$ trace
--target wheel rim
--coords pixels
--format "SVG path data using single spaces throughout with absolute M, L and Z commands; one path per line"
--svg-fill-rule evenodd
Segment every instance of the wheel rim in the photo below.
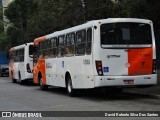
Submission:
M 19 75 L 19 83 L 21 83 L 21 75 Z
M 68 83 L 68 87 L 66 88 L 68 88 L 68 92 L 71 93 L 72 89 L 71 80 L 69 79 Z

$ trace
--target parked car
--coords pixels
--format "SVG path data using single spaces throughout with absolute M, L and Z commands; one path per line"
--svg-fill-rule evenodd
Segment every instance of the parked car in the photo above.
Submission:
M 0 77 L 4 75 L 10 76 L 9 75 L 9 65 L 7 64 L 4 64 L 0 65 Z

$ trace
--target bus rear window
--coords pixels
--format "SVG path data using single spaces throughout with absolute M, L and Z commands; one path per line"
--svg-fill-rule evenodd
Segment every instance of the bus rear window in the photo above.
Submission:
M 34 47 L 35 46 L 31 45 L 29 47 L 29 56 L 32 57 L 33 57 Z
M 130 22 L 124 23 L 124 22 L 122 23 L 113 23 L 105 24 L 101 25 L 101 45 L 151 45 L 152 43 L 151 26 L 149 24 L 141 23 L 134 23 Z

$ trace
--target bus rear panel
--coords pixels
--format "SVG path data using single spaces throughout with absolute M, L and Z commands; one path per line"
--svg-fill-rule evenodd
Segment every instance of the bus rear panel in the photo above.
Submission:
M 100 42 L 95 43 L 99 45 L 99 49 L 96 45 L 94 46 L 98 49 L 95 51 L 95 61 L 95 69 L 94 73 L 95 77 L 94 76 L 95 82 L 95 87 L 110 86 L 132 86 L 153 85 L 157 83 L 156 67 L 155 44 L 152 22 L 148 20 L 127 20 L 118 20 L 117 18 L 117 22 L 107 23 L 104 21 L 98 22 L 100 23 L 97 28 L 100 32 L 99 31 L 99 36 Z M 96 35 L 95 38 L 99 38 Z

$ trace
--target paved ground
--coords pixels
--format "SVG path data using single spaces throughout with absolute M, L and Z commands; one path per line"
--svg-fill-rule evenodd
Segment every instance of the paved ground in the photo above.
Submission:
M 32 85 L 34 84 L 23 85 L 23 86 L 18 84 L 12 83 L 10 79 L 7 77 L 0 77 L 0 111 L 160 111 L 160 99 L 158 94 L 152 94 L 157 92 L 156 91 L 154 91 L 150 93 L 145 91 L 150 91 L 150 89 L 129 89 L 131 90 L 125 89 L 125 93 L 118 95 L 107 95 L 104 91 L 98 90 L 100 91 L 94 90 L 80 91 L 79 95 L 76 97 L 70 97 L 66 94 L 66 90 L 61 88 L 51 88 L 47 91 L 41 91 L 38 86 Z M 148 118 L 144 117 L 140 118 L 135 118 L 121 117 L 119 118 L 114 118 L 115 119 L 120 120 L 118 119 L 127 120 L 137 119 L 141 120 L 145 119 L 149 120 L 153 119 L 154 120 L 159 120 L 159 118 L 150 117 Z M 90 120 L 105 119 L 103 120 L 110 119 L 114 119 L 112 118 L 98 117 L 88 117 L 82 118 L 84 117 L 79 117 L 75 119 L 81 120 L 85 119 Z M 55 117 L 51 118 L 46 118 L 44 119 L 55 120 L 67 120 L 74 119 L 76 118 L 60 117 Z M 17 120 L 17 118 L 9 118 L 12 120 Z M 34 118 L 34 120 L 42 120 L 39 118 Z M 160 90 L 158 86 L 156 90 Z M 2 120 L 6 118 L 0 118 Z M 24 119 L 28 120 L 28 118 L 24 118 Z
M 126 89 L 126 91 L 134 93 L 140 93 L 146 95 L 155 95 L 160 98 L 160 70 L 158 70 L 158 74 L 157 79 L 158 77 L 157 83 L 158 84 L 152 87 L 146 88 L 136 88 L 130 89 Z

